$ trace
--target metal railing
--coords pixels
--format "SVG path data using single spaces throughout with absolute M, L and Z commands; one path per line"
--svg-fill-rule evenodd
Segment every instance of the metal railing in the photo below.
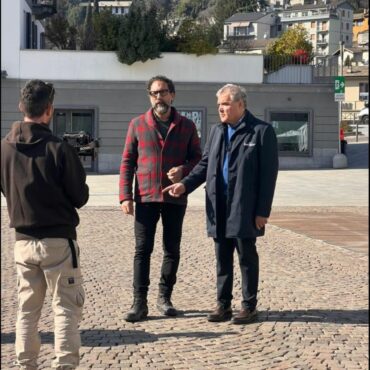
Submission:
M 304 56 L 284 56 L 266 55 L 264 58 L 264 72 L 265 76 L 264 81 L 266 83 L 297 83 L 301 84 L 316 83 L 328 83 L 333 82 L 333 77 L 338 75 L 338 61 L 337 57 L 327 57 L 318 59 L 314 58 L 309 59 Z

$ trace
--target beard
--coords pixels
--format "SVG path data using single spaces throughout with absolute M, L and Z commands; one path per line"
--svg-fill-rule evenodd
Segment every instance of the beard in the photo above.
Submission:
M 171 107 L 172 106 L 163 102 L 161 102 L 153 105 L 153 108 L 156 113 L 162 115 L 167 113 Z

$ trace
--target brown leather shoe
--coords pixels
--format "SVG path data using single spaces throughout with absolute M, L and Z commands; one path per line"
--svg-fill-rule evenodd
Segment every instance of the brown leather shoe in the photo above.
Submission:
M 210 322 L 218 322 L 227 321 L 231 319 L 232 315 L 232 311 L 231 307 L 230 307 L 226 309 L 225 308 L 221 306 L 217 306 L 216 309 L 209 314 L 208 313 L 207 320 Z
M 257 310 L 255 309 L 252 311 L 248 309 L 242 308 L 241 311 L 232 318 L 232 323 L 235 324 L 245 324 L 249 323 L 253 321 L 257 318 Z

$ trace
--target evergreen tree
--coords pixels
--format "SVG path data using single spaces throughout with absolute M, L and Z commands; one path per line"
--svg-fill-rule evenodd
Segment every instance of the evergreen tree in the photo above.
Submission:
M 212 42 L 210 29 L 201 25 L 190 19 L 185 19 L 179 29 L 177 37 L 178 37 L 178 46 L 177 51 L 185 53 L 189 53 L 198 55 L 211 54 L 215 54 L 218 50 Z
M 99 0 L 94 0 L 94 14 L 99 14 Z
M 96 45 L 95 34 L 94 35 L 93 23 L 92 8 L 90 3 L 89 1 L 87 8 L 86 16 L 84 25 L 83 30 L 83 36 L 81 44 L 81 50 L 94 50 Z
M 133 1 L 128 14 L 121 18 L 121 22 L 119 32 L 118 48 L 117 55 L 120 62 L 126 64 L 130 65 L 137 61 L 145 62 L 149 59 L 154 59 L 160 57 L 161 26 L 157 18 L 157 10 L 155 4 L 150 4 L 148 8 L 146 6 L 144 0 L 136 0 L 138 1 Z
M 97 50 L 108 51 L 116 51 L 119 34 L 120 21 L 120 17 L 112 14 L 110 10 L 104 10 L 94 17 L 94 28 L 96 36 L 96 46 Z
M 56 14 L 47 20 L 45 28 L 45 36 L 50 42 L 54 46 L 59 49 L 76 49 L 76 30 L 73 26 L 69 26 L 69 24 L 66 18 L 63 14 Z

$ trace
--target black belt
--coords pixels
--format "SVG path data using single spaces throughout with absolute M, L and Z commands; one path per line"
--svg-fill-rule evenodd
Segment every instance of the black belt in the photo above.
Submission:
M 73 242 L 72 239 L 68 239 L 68 240 L 72 255 L 72 260 L 73 268 L 78 268 L 77 256 L 75 247 Z

